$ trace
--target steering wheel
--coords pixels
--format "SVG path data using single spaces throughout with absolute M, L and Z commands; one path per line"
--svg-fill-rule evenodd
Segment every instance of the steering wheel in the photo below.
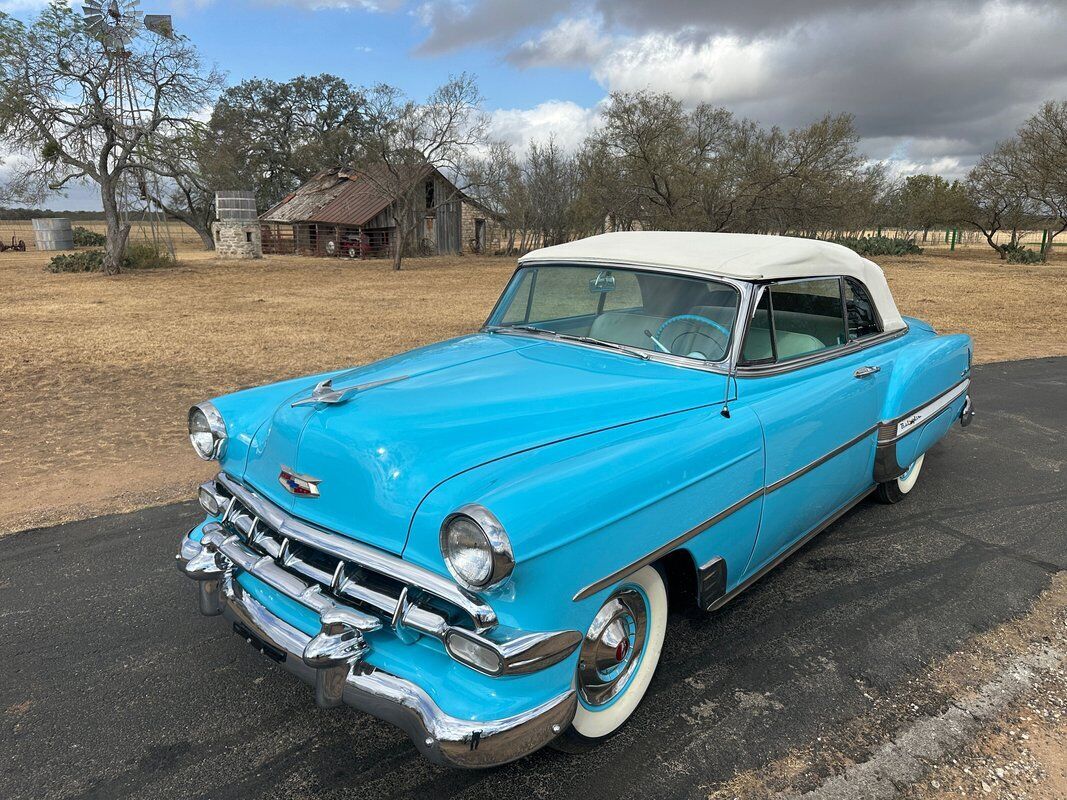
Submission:
M 686 320 L 690 320 L 695 321 L 710 327 L 717 333 L 721 333 L 724 337 L 721 344 L 724 349 L 727 345 L 730 337 L 730 331 L 720 324 L 706 317 L 694 314 L 680 314 L 672 317 L 664 321 L 656 331 L 654 339 L 657 343 L 659 337 L 667 327 L 676 322 Z

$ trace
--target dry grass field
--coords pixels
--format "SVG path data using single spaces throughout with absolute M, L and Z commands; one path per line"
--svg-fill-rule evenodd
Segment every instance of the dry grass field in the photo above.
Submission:
M 185 436 L 185 414 L 189 403 L 248 385 L 374 360 L 418 345 L 472 331 L 481 324 L 514 266 L 513 259 L 468 257 L 407 260 L 404 272 L 393 273 L 387 263 L 274 256 L 261 262 L 220 261 L 211 253 L 189 251 L 174 268 L 116 276 L 48 274 L 42 271 L 46 253 L 0 254 L 0 386 L 0 469 L 7 480 L 0 501 L 0 532 L 192 496 L 191 487 L 213 471 L 193 456 Z M 975 248 L 948 254 L 882 260 L 902 312 L 927 319 L 943 332 L 967 332 L 975 336 L 977 361 L 990 361 L 1067 353 L 1067 259 L 1036 267 L 1001 265 L 989 250 Z

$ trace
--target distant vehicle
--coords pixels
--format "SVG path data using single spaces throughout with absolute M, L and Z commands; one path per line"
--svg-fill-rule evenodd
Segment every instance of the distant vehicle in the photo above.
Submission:
M 221 472 L 198 491 L 207 518 L 181 539 L 178 567 L 199 582 L 200 611 L 226 615 L 239 635 L 314 687 L 320 706 L 347 704 L 400 726 L 428 758 L 458 767 L 488 767 L 518 758 L 548 744 L 570 751 L 585 749 L 618 731 L 643 698 L 659 659 L 666 629 L 668 583 L 709 611 L 721 607 L 871 492 L 887 503 L 900 502 L 916 487 L 926 453 L 957 421 L 970 422 L 971 338 L 943 335 L 919 320 L 901 318 L 880 268 L 844 247 L 820 241 L 751 235 L 640 232 L 605 234 L 525 255 L 481 331 L 365 366 L 237 392 L 191 408 L 189 436 L 200 458 L 219 460 Z

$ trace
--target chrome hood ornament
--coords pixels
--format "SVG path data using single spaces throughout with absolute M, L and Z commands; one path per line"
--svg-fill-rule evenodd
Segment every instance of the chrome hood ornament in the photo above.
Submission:
M 377 387 L 407 379 L 408 375 L 403 375 L 370 382 L 340 389 L 335 389 L 332 384 L 332 379 L 323 380 L 316 385 L 310 396 L 296 401 L 290 405 L 295 408 L 299 406 L 318 403 L 335 405 L 345 403 L 357 394 Z

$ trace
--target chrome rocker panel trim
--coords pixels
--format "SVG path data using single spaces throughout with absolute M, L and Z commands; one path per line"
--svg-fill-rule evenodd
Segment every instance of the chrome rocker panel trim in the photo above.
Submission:
M 405 732 L 419 751 L 434 762 L 460 768 L 486 768 L 516 760 L 544 746 L 570 724 L 577 706 L 577 696 L 573 688 L 524 713 L 496 720 L 475 721 L 456 718 L 442 711 L 424 690 L 414 683 L 363 663 L 357 663 L 345 680 L 342 693 L 343 703 L 392 724 Z M 223 581 L 224 617 L 248 630 L 265 644 L 285 654 L 280 665 L 308 684 L 315 685 L 318 671 L 306 663 L 303 656 L 312 638 L 273 615 L 260 603 L 241 589 L 240 585 L 227 575 Z

